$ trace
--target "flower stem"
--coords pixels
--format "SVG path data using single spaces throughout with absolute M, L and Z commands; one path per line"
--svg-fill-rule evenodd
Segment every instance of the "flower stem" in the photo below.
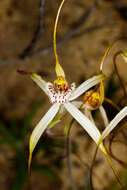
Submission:
M 69 125 L 69 127 L 66 138 L 66 161 L 67 165 L 68 175 L 71 187 L 72 190 L 76 190 L 76 188 L 73 177 L 72 173 L 71 158 L 70 156 L 71 152 L 71 146 L 70 133 L 73 122 L 74 124 L 74 120 L 73 118 Z

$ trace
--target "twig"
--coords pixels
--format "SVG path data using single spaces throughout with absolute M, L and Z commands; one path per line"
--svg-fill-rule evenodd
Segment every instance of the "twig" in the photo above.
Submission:
M 97 0 L 95 0 L 93 7 L 85 13 L 79 18 L 78 22 L 75 23 L 75 27 L 74 28 L 69 34 L 67 33 L 63 39 L 58 41 L 58 44 L 56 41 L 56 45 L 59 46 L 63 44 L 65 42 L 71 39 L 72 39 L 72 38 L 77 36 L 80 30 L 84 23 L 86 23 L 93 14 L 95 12 L 97 5 Z M 44 52 L 46 49 L 43 51 L 43 50 L 38 52 L 38 51 L 34 53 L 32 53 L 34 54 L 29 56 L 31 57 L 36 56 L 41 54 L 44 53 Z M 52 51 L 53 48 L 53 45 L 50 45 L 47 49 L 47 51 L 50 47 Z
M 77 34 L 70 38 L 69 38 L 69 34 L 67 35 L 63 38 L 57 42 L 57 46 L 59 47 L 65 43 L 66 42 L 70 40 L 71 40 L 71 38 L 75 38 L 81 36 L 81 35 L 89 33 L 94 31 L 103 27 L 105 27 L 105 25 L 101 25 L 99 26 L 100 25 L 96 26 L 88 27 L 88 28 L 83 30 L 82 32 Z M 49 46 L 35 52 L 29 57 L 25 58 L 24 61 L 26 60 L 30 60 L 31 58 L 35 58 L 47 53 L 48 53 L 48 52 L 53 50 L 53 45 L 49 45 Z M 2 61 L 0 61 L 0 66 L 10 65 L 19 64 L 22 62 L 22 59 L 17 58 L 17 59 L 8 60 Z
M 83 35 L 94 31 L 101 28 L 107 26 L 104 24 L 102 25 L 98 25 L 89 27 L 81 31 L 80 32 L 80 28 L 79 31 L 77 27 L 76 31 L 74 30 L 73 30 L 68 34 L 65 35 L 62 39 L 57 42 L 57 47 L 59 47 L 65 43 L 65 42 L 69 42 L 68 41 L 77 37 L 81 37 Z M 47 53 L 48 52 L 53 50 L 53 45 L 49 45 L 49 46 L 43 49 L 39 50 L 38 50 L 31 55 L 31 59 L 33 57 L 37 57 Z
M 39 35 L 41 31 L 40 28 L 42 28 L 43 22 L 43 16 L 42 11 L 43 13 L 43 7 L 45 6 L 41 5 L 45 2 L 43 1 L 41 1 L 40 14 L 41 21 L 40 21 L 36 30 L 33 38 L 30 44 L 18 58 L 13 60 L 6 60 L 2 62 L 0 62 L 0 66 L 2 66 L 10 64 L 16 64 L 20 63 L 20 61 L 24 60 L 28 60 L 34 57 L 37 57 L 50 51 L 53 49 L 53 45 L 49 45 L 49 46 L 40 50 L 38 50 L 30 55 L 28 55 L 33 48 L 34 48 L 35 44 L 37 41 Z M 81 32 L 80 34 L 80 30 L 81 28 L 84 24 L 84 23 L 88 21 L 88 20 L 93 14 L 96 9 L 97 5 L 97 1 L 96 0 L 92 8 L 79 19 L 77 23 L 75 28 L 71 31 L 70 31 L 69 35 L 68 32 L 62 39 L 57 42 L 57 46 L 61 46 L 62 44 L 75 37 L 77 37 L 84 34 L 85 33 L 91 32 L 103 26 L 95 26 L 89 27 Z
M 39 11 L 39 21 L 36 29 L 32 39 L 30 43 L 26 48 L 21 54 L 20 56 L 19 54 L 19 58 L 22 60 L 23 60 L 29 56 L 29 54 L 31 51 L 35 46 L 40 34 L 43 30 L 43 20 L 44 20 L 43 16 L 44 16 L 43 14 L 44 10 L 45 0 L 40 0 Z

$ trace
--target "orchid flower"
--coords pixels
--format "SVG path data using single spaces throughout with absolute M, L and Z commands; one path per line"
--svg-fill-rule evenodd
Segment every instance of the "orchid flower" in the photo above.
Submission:
M 96 85 L 106 78 L 105 77 L 102 73 L 93 77 L 82 83 L 79 87 L 75 88 L 75 83 L 72 83 L 70 87 L 69 86 L 66 80 L 64 71 L 62 67 L 59 62 L 57 53 L 56 44 L 56 31 L 58 20 L 59 15 L 62 7 L 65 0 L 62 0 L 62 2 L 59 7 L 55 23 L 54 30 L 54 38 L 53 36 L 54 42 L 54 51 L 56 60 L 56 64 L 55 69 L 57 78 L 55 79 L 53 83 L 44 81 L 38 74 L 34 73 L 29 73 L 29 75 L 34 82 L 41 88 L 48 97 L 52 105 L 48 112 L 44 115 L 40 121 L 36 126 L 33 131 L 30 137 L 29 150 L 30 148 L 29 158 L 28 169 L 30 169 L 32 154 L 41 136 L 51 123 L 57 114 L 57 113 L 61 111 L 63 108 L 69 112 L 72 116 L 87 132 L 96 143 L 98 143 L 98 141 L 101 135 L 99 131 L 95 125 L 77 108 L 79 103 L 80 102 L 75 102 L 74 100 L 80 96 L 85 92 L 92 87 Z
M 99 92 L 98 89 L 92 90 L 87 91 L 83 96 L 83 102 L 85 103 L 83 103 L 81 108 L 85 109 L 84 110 L 85 115 L 94 123 L 94 121 L 91 113 L 93 109 L 94 110 L 100 109 L 99 110 L 100 112 L 105 125 L 105 128 L 108 124 L 108 120 L 106 112 L 102 105 L 104 100 L 104 85 L 102 80 L 99 85 Z
M 79 87 L 75 88 L 75 84 L 73 83 L 72 82 L 70 89 L 65 79 L 65 75 L 63 70 L 61 66 L 57 64 L 56 75 L 57 73 L 57 78 L 54 82 L 54 83 L 44 81 L 40 76 L 35 73 L 30 73 L 30 76 L 33 81 L 43 90 L 48 97 L 52 105 L 48 112 L 46 113 L 37 125 L 33 131 L 30 138 L 30 161 L 31 159 L 32 153 L 35 147 L 41 136 L 46 129 L 50 123 L 54 118 L 60 109 L 63 107 L 67 110 L 88 133 L 97 144 L 99 137 L 100 139 L 100 133 L 99 131 L 91 121 L 77 108 L 76 103 L 74 100 L 80 96 L 86 91 L 97 84 L 106 77 L 102 74 L 95 76 L 82 83 Z
M 101 149 L 106 157 L 109 164 L 112 169 L 113 172 L 116 178 L 122 189 L 125 189 L 123 183 L 122 183 L 118 173 L 108 153 L 103 144 L 103 141 L 106 137 L 117 125 L 127 114 L 127 106 L 120 111 L 113 120 L 109 123 L 108 120 L 105 110 L 102 105 L 102 104 L 104 100 L 104 94 L 103 81 L 101 81 L 99 87 L 99 92 L 97 91 L 98 89 L 93 90 L 89 90 L 89 91 L 85 93 L 83 97 L 84 103 L 82 106 L 82 108 L 85 108 L 85 113 L 88 118 L 94 123 L 94 121 L 91 112 L 93 110 L 99 109 L 101 114 L 106 128 L 105 129 L 102 133 L 102 134 L 97 144 L 97 145 L 93 159 L 91 167 L 91 175 L 92 173 L 93 167 L 95 160 L 98 148 L 101 144 Z M 127 54 L 125 54 L 121 56 L 125 56 Z M 89 178 L 92 180 L 92 176 Z M 113 103 L 111 102 L 110 102 L 111 104 Z M 92 185 L 92 181 L 91 182 Z
M 98 147 L 102 142 L 112 131 L 127 114 L 127 106 L 126 106 L 120 111 L 119 112 L 115 117 L 109 124 L 108 119 L 106 113 L 104 109 L 101 104 L 103 103 L 104 97 L 104 90 L 102 81 L 101 80 L 100 87 L 100 92 L 98 93 L 95 91 L 91 90 L 85 93 L 84 98 L 84 106 L 86 110 L 85 111 L 86 114 L 89 119 L 94 122 L 90 112 L 92 110 L 99 108 L 104 121 L 106 127 L 104 131 L 102 133 L 101 137 L 98 142 Z M 106 50 L 104 56 L 102 58 L 100 65 L 100 72 L 102 73 L 104 63 L 105 59 L 107 56 L 109 52 L 115 43 L 121 40 L 127 40 L 127 37 L 122 37 L 113 42 L 112 43 Z M 119 50 L 118 55 L 119 53 L 127 64 L 127 52 L 125 51 L 120 51 Z M 110 103 L 118 110 L 120 108 L 111 101 L 110 102 L 108 101 Z

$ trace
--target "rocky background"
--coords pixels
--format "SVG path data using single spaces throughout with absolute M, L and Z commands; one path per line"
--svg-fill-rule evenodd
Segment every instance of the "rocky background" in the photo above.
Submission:
M 28 144 L 29 135 L 33 128 L 50 106 L 48 99 L 42 91 L 26 76 L 19 75 L 17 71 L 19 69 L 36 72 L 40 74 L 46 81 L 52 81 L 56 78 L 54 69 L 55 63 L 55 58 L 52 50 L 53 32 L 54 23 L 56 14 L 61 1 L 59 0 L 45 0 L 41 14 L 41 29 L 36 43 L 28 55 L 24 57 L 24 52 L 31 42 L 36 31 L 39 21 L 39 10 L 40 0 L 26 0 L 1 0 L 0 3 L 0 117 L 1 121 L 6 123 L 9 131 L 9 122 L 14 118 L 18 118 L 21 122 L 28 115 L 33 107 L 38 101 L 43 100 L 43 104 L 34 117 L 31 125 L 25 136 L 24 144 Z M 68 82 L 76 82 L 77 87 L 83 81 L 96 74 L 99 73 L 99 65 L 102 57 L 107 47 L 116 39 L 122 36 L 127 36 L 127 0 L 98 0 L 97 5 L 94 7 L 94 1 L 80 0 L 67 0 L 62 10 L 59 21 L 57 32 L 57 37 L 59 57 L 61 63 L 65 71 Z M 43 172 L 41 173 L 33 169 L 31 181 L 33 190 L 48 190 L 51 188 L 55 190 L 69 190 L 70 188 L 68 177 L 67 175 L 66 160 L 60 157 L 62 164 L 61 168 L 55 166 L 49 156 L 43 157 L 43 150 L 39 150 L 34 159 L 39 163 L 50 168 L 57 173 L 57 180 L 52 180 Z M 2 143 L 0 150 L 0 188 L 3 190 L 14 190 L 13 184 L 16 172 L 12 166 L 12 161 L 16 153 L 7 143 Z M 79 125 L 75 124 L 71 134 L 72 142 L 78 149 L 78 153 L 84 163 L 90 165 L 95 148 L 94 144 Z M 94 169 L 93 180 L 95 189 L 99 190 L 108 189 L 113 182 L 114 176 L 104 156 L 99 152 L 97 159 L 97 163 Z M 88 177 L 88 168 L 80 162 L 78 157 L 72 152 L 72 167 L 74 180 L 78 190 L 87 189 Z M 115 45 L 105 62 L 104 68 L 104 72 L 108 78 L 114 70 L 112 62 L 113 54 L 119 50 L 126 50 L 127 46 L 126 41 L 124 40 Z M 127 80 L 126 73 L 126 66 L 122 59 L 118 58 L 119 61 L 118 66 L 122 78 L 126 84 Z M 127 154 L 127 148 L 119 145 L 113 147 L 117 156 L 121 150 L 121 158 L 125 158 Z M 62 135 L 66 119 L 61 125 L 53 130 L 54 134 Z M 117 102 L 122 96 L 122 90 L 120 89 L 112 99 Z M 22 190 L 27 189 L 27 184 L 24 180 Z M 53 159 L 59 156 L 60 152 L 56 151 Z M 121 166 L 114 161 L 115 165 L 119 168 Z M 97 121 L 100 127 L 104 123 Z M 20 122 L 19 127 L 23 127 Z M 59 140 L 65 142 L 63 138 Z M 29 155 L 26 152 L 26 157 Z M 3 137 L 1 132 L 0 136 Z M 115 79 L 117 83 L 119 81 Z

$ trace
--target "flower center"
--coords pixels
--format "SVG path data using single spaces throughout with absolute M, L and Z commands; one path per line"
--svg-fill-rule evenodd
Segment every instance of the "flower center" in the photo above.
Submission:
M 93 110 L 97 109 L 101 104 L 100 98 L 100 94 L 99 93 L 95 91 L 95 93 L 93 90 L 89 90 L 91 91 L 86 92 L 83 97 L 83 98 L 85 105 L 88 109 Z
M 55 81 L 54 79 L 54 86 L 57 92 L 58 91 L 67 91 L 68 89 L 68 85 L 64 77 L 60 76 L 59 75 Z
M 52 83 L 48 83 L 47 86 L 48 91 L 49 93 L 49 97 L 52 103 L 61 103 L 59 104 L 67 103 L 69 101 L 69 97 L 70 97 L 75 88 L 75 83 L 72 83 L 70 88 L 68 88 L 68 87 L 62 90 L 61 87 L 62 86 L 58 86 L 57 90 Z

